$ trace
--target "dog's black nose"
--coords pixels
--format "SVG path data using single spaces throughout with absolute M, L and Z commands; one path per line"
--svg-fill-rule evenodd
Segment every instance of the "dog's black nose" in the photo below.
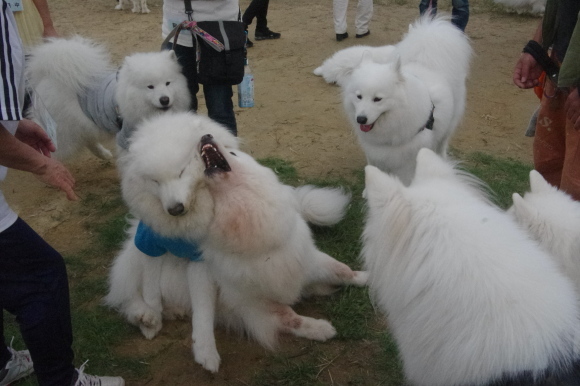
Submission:
M 162 106 L 166 106 L 168 105 L 170 101 L 169 97 L 165 96 L 164 96 L 160 98 L 159 101 Z
M 183 214 L 185 209 L 183 204 L 179 203 L 174 206 L 168 209 L 168 213 L 173 216 L 177 216 Z
M 362 124 L 366 124 L 367 121 L 367 117 L 365 116 L 357 116 L 357 123 Z
M 204 141 L 208 141 L 213 139 L 213 136 L 211 134 L 207 134 L 203 136 L 202 136 L 201 140 Z

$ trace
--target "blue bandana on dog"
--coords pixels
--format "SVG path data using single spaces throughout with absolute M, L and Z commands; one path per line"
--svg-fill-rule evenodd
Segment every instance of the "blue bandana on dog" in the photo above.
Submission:
M 149 256 L 156 257 L 160 256 L 168 252 L 178 257 L 187 259 L 191 261 L 203 261 L 201 252 L 198 248 L 197 244 L 182 239 L 165 237 L 160 235 L 154 231 L 148 226 L 141 221 L 140 221 L 138 225 L 134 240 L 135 246 L 143 253 Z

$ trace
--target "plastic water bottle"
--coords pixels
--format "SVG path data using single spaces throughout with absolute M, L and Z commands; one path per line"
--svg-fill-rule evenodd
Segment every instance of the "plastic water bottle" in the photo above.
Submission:
M 238 86 L 238 104 L 240 108 L 248 108 L 254 106 L 254 78 L 248 63 L 248 61 L 246 57 L 244 68 L 244 76 L 242 82 Z

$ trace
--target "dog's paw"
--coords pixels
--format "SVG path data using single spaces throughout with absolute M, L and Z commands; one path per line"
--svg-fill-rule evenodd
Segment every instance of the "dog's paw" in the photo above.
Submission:
M 119 1 L 119 2 L 115 7 L 116 10 L 122 10 L 123 8 L 122 3 L 121 5 L 121 1 Z
M 316 319 L 308 317 L 301 317 L 303 318 L 301 326 L 293 332 L 297 336 L 298 336 L 313 340 L 321 341 L 325 341 L 332 338 L 336 335 L 336 331 L 330 322 L 322 319 Z
M 141 11 L 141 13 L 150 13 L 150 11 L 147 6 L 144 6 Z
M 193 344 L 193 352 L 195 361 L 201 365 L 205 369 L 213 373 L 215 373 L 219 370 L 219 366 L 221 361 L 220 357 L 214 342 L 195 341 Z
M 360 286 L 366 286 L 368 282 L 369 278 L 369 273 L 366 271 L 354 271 L 354 276 L 351 281 L 350 283 L 351 285 Z
M 153 310 L 148 310 L 142 314 L 139 320 L 139 326 L 142 333 L 146 339 L 153 339 L 162 328 L 162 317 L 161 313 L 154 312 Z

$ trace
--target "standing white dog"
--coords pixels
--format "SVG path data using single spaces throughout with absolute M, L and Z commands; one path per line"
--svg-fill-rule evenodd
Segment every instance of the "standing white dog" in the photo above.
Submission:
M 390 176 L 371 166 L 366 167 L 366 196 L 368 203 L 368 215 L 363 236 L 363 255 L 373 299 L 386 315 L 402 356 L 405 374 L 411 384 L 419 386 L 548 385 L 577 385 L 580 381 L 580 374 L 573 374 L 573 364 L 578 365 L 580 330 L 578 300 L 571 281 L 561 273 L 554 261 L 516 224 L 512 217 L 489 202 L 472 176 L 460 172 L 429 149 L 421 149 L 418 154 L 416 175 L 409 187 L 405 187 L 396 177 Z M 564 383 L 547 383 L 547 377 Z
M 79 36 L 68 39 L 55 38 L 33 49 L 27 65 L 27 72 L 34 96 L 42 105 L 32 109 L 32 118 L 42 123 L 39 107 L 45 107 L 56 124 L 57 144 L 56 157 L 63 160 L 71 158 L 86 146 L 98 157 L 105 159 L 112 158 L 111 152 L 100 144 L 101 142 L 115 136 L 121 129 L 130 131 L 143 119 L 168 110 L 186 111 L 190 108 L 191 98 L 180 66 L 173 51 L 138 53 L 127 57 L 119 71 L 113 69 L 108 53 L 103 46 Z
M 315 73 L 339 84 L 342 88 L 344 108 L 348 119 L 351 124 L 366 155 L 368 164 L 376 166 L 385 172 L 397 175 L 403 183 L 409 184 L 413 176 L 417 151 L 423 147 L 429 148 L 441 155 L 445 154 L 448 142 L 463 116 L 465 107 L 466 91 L 465 81 L 468 74 L 472 51 L 468 37 L 443 16 L 434 17 L 424 16 L 413 24 L 404 38 L 395 46 L 384 46 L 365 52 L 365 48 L 353 47 L 328 59 Z
M 560 265 L 563 272 L 571 278 L 576 286 L 579 295 L 580 293 L 580 202 L 575 201 L 566 193 L 549 184 L 538 171 L 532 170 L 530 174 L 530 185 L 531 191 L 526 193 L 523 198 L 517 193 L 513 193 L 513 206 L 509 209 L 516 219 L 529 233 L 537 241 L 550 252 Z
M 118 309 L 150 339 L 162 328 L 162 316 L 187 315 L 192 313 L 194 359 L 209 371 L 217 371 L 220 363 L 213 332 L 216 304 L 219 321 L 232 329 L 246 333 L 267 348 L 275 348 L 280 332 L 323 342 L 336 334 L 329 321 L 297 315 L 290 306 L 306 294 L 327 294 L 344 284 L 365 285 L 367 274 L 354 271 L 316 248 L 305 218 L 323 225 L 329 225 L 341 220 L 350 198 L 339 189 L 307 187 L 295 188 L 281 184 L 272 170 L 260 165 L 251 157 L 238 149 L 236 138 L 220 125 L 205 117 L 184 113 L 159 116 L 146 122 L 134 133 L 129 150 L 120 160 L 123 196 L 131 211 L 141 222 L 141 232 L 135 223 L 129 233 L 129 238 L 113 265 L 110 277 L 110 291 L 106 298 L 107 304 Z

